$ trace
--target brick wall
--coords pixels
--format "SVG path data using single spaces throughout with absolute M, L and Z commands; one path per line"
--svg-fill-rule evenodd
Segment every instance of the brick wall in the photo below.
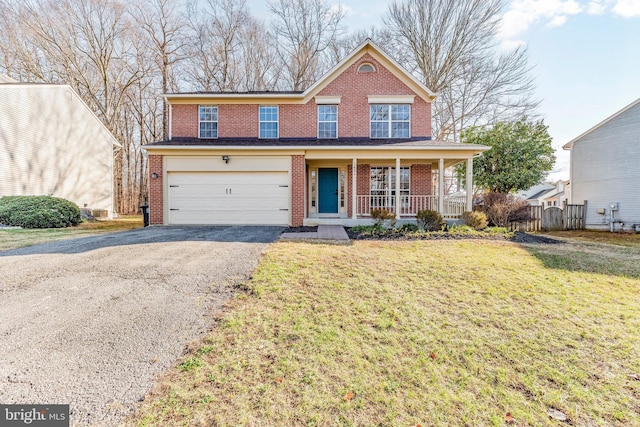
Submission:
M 198 137 L 198 105 L 188 105 L 178 104 L 176 105 L 172 105 L 172 137 Z
M 378 62 L 370 54 L 366 54 L 357 61 L 334 80 L 321 90 L 319 96 L 341 96 L 341 102 L 338 108 L 338 132 L 340 137 L 370 137 L 370 123 L 368 95 L 415 95 L 411 89 Z M 431 105 L 416 95 L 411 105 L 411 136 L 431 136 Z M 370 63 L 375 67 L 376 71 L 372 73 L 358 73 L 357 69 L 364 62 Z
M 163 224 L 163 190 L 162 186 L 163 180 L 163 156 L 157 155 L 149 155 L 148 160 L 149 186 L 149 198 L 150 220 L 150 224 L 155 225 L 159 225 Z M 151 178 L 152 173 L 158 174 L 158 178 Z
M 412 164 L 410 171 L 410 190 L 412 195 L 432 195 L 432 169 L 430 164 Z
M 304 185 L 305 179 L 305 159 L 304 155 L 292 155 L 291 182 L 291 226 L 296 227 L 303 226 L 305 202 L 305 190 Z
M 225 137 L 233 138 L 240 137 L 258 137 L 259 127 L 259 105 L 225 104 L 223 105 L 218 105 L 218 136 L 222 138 Z

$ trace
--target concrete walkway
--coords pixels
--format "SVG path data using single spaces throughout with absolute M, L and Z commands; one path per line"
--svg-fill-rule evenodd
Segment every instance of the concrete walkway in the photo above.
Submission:
M 314 240 L 331 241 L 348 242 L 349 238 L 343 226 L 337 225 L 319 225 L 317 232 L 283 233 L 280 238 L 282 240 Z

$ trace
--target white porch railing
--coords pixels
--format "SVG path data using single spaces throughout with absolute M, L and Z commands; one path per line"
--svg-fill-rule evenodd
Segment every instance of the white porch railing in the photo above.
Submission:
M 419 210 L 438 210 L 438 196 L 432 195 L 421 196 L 413 195 L 402 195 L 400 198 L 400 216 L 415 216 Z M 357 208 L 356 212 L 358 216 L 370 216 L 370 211 L 376 209 L 395 210 L 395 196 L 381 195 L 357 195 Z M 444 212 L 441 213 L 444 218 L 458 218 L 466 209 L 466 197 L 462 196 L 450 197 L 445 196 L 444 201 Z

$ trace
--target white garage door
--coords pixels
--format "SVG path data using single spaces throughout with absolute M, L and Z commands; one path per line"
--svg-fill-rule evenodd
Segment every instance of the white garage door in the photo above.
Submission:
M 199 173 L 172 172 L 168 173 L 169 224 L 221 224 L 287 225 L 289 221 L 289 176 L 287 172 L 203 172 Z

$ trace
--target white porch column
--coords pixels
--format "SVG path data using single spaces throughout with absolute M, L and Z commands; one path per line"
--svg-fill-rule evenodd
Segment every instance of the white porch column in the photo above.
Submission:
M 401 163 L 400 158 L 396 158 L 396 164 L 395 169 L 396 167 L 395 188 L 395 209 L 396 219 L 400 219 L 401 207 L 400 183 L 400 165 Z
M 357 219 L 357 159 L 354 157 L 352 160 L 352 215 L 352 219 Z
M 473 190 L 472 186 L 473 164 L 473 158 L 467 159 L 466 172 L 466 211 L 472 211 L 473 207 Z
M 439 161 L 438 178 L 438 212 L 442 215 L 444 215 L 444 159 L 440 157 Z

